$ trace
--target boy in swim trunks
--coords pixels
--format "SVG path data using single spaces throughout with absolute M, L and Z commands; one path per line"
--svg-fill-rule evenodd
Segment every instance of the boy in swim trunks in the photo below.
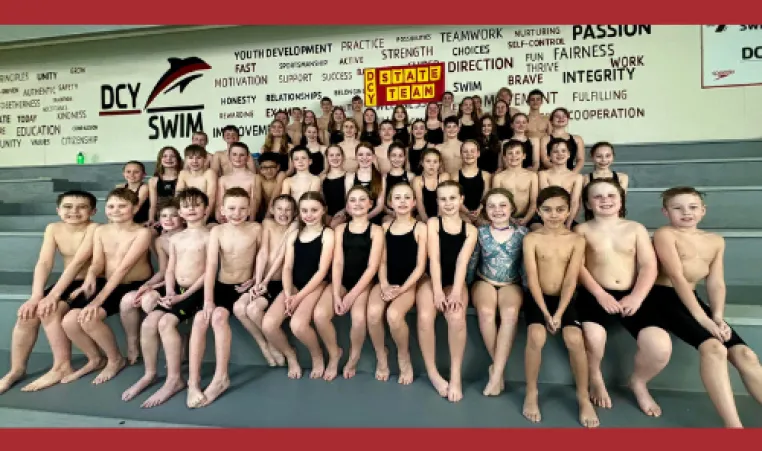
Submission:
M 186 168 L 181 171 L 178 175 L 176 187 L 176 193 L 190 187 L 199 189 L 206 195 L 209 200 L 209 205 L 206 214 L 207 221 L 215 217 L 214 213 L 217 185 L 217 177 L 215 173 L 212 169 L 206 169 L 205 164 L 207 157 L 206 151 L 203 147 L 196 145 L 189 145 L 184 151 L 184 159 L 186 163 Z
M 41 323 L 50 344 L 53 355 L 53 366 L 46 374 L 22 388 L 22 391 L 37 391 L 56 384 L 71 373 L 71 344 L 62 327 L 62 319 L 69 309 L 69 295 L 81 286 L 91 261 L 93 245 L 93 234 L 98 225 L 90 220 L 95 213 L 96 199 L 91 193 L 82 191 L 69 191 L 58 196 L 56 209 L 61 221 L 49 224 L 46 228 L 38 260 L 34 272 L 31 297 L 18 309 L 18 318 L 13 330 L 11 349 L 11 369 L 0 381 L 0 394 L 4 393 L 25 376 L 28 360 L 36 341 Z M 64 264 L 64 271 L 58 281 L 52 286 L 45 288 L 45 283 L 54 267 L 56 253 L 60 253 Z
M 222 195 L 222 209 L 227 222 L 212 229 L 209 239 L 205 273 L 203 310 L 195 315 L 191 334 L 188 391 L 187 404 L 190 409 L 209 405 L 227 389 L 230 383 L 228 369 L 230 354 L 231 335 L 229 317 L 235 302 L 242 298 L 250 296 L 242 285 L 252 278 L 254 271 L 254 262 L 261 242 L 262 228 L 260 224 L 246 220 L 251 211 L 249 194 L 243 188 L 231 188 Z M 206 345 L 206 336 L 210 323 L 213 330 L 215 343 L 216 363 L 214 378 L 203 393 L 200 387 L 200 371 Z
M 576 224 L 575 218 L 576 218 L 580 208 L 581 193 L 584 183 L 584 177 L 581 175 L 568 169 L 566 163 L 569 158 L 569 151 L 566 142 L 562 140 L 551 140 L 551 151 L 549 156 L 551 163 L 551 168 L 538 173 L 539 190 L 541 190 L 549 186 L 558 186 L 570 193 L 571 199 L 570 213 L 566 223 L 566 227 L 571 230 Z M 541 223 L 533 223 L 530 228 L 536 230 L 541 227 Z
M 101 384 L 113 378 L 124 368 L 126 362 L 117 345 L 113 332 L 104 322 L 105 318 L 119 312 L 121 300 L 124 295 L 139 288 L 152 274 L 149 251 L 152 239 L 151 230 L 134 223 L 133 218 L 138 209 L 138 198 L 129 188 L 117 188 L 110 192 L 106 201 L 106 213 L 109 223 L 101 226 L 94 233 L 92 262 L 82 286 L 71 294 L 70 311 L 64 316 L 62 324 L 67 336 L 88 358 L 87 365 L 62 379 L 62 383 L 68 383 L 104 366 L 103 371 L 94 379 L 93 384 Z M 105 363 L 101 352 L 105 353 Z
M 580 284 L 575 304 L 584 329 L 590 375 L 591 400 L 599 407 L 612 408 L 611 400 L 605 386 L 600 365 L 604 356 L 608 326 L 617 321 L 637 340 L 638 348 L 630 385 L 640 407 L 648 416 L 661 416 L 661 409 L 648 392 L 647 383 L 664 369 L 669 361 L 671 350 L 670 335 L 663 329 L 658 302 L 644 302 L 656 278 L 657 272 L 657 262 L 647 229 L 639 223 L 625 219 L 625 194 L 623 189 L 614 179 L 595 179 L 583 191 L 586 222 L 576 227 L 574 231 L 586 238 L 585 263 L 580 272 Z
M 655 232 L 653 238 L 655 250 L 660 264 L 658 277 L 646 301 L 657 304 L 669 331 L 684 342 L 698 349 L 700 357 L 701 377 L 708 393 L 726 427 L 742 427 L 735 403 L 727 366 L 728 361 L 736 367 L 748 391 L 758 402 L 762 403 L 762 368 L 756 355 L 743 340 L 724 320 L 724 314 L 726 291 L 723 260 L 726 241 L 719 235 L 700 230 L 698 225 L 706 212 L 702 194 L 692 187 L 674 187 L 662 193 L 664 214 L 668 217 L 670 225 L 662 227 Z M 704 279 L 710 301 L 708 305 L 696 295 L 695 286 Z
M 165 273 L 165 286 L 145 293 L 140 300 L 143 310 L 148 314 L 141 326 L 141 344 L 145 365 L 145 375 L 122 395 L 122 401 L 129 401 L 151 385 L 156 378 L 159 345 L 163 343 L 164 353 L 167 363 L 167 374 L 165 385 L 142 404 L 142 408 L 151 408 L 163 404 L 186 386 L 181 373 L 183 347 L 182 338 L 177 328 L 179 323 L 192 317 L 200 308 L 203 303 L 203 288 L 207 247 L 210 232 L 205 226 L 205 215 L 208 210 L 208 198 L 204 192 L 196 188 L 190 188 L 176 193 L 180 216 L 185 220 L 188 228 L 172 235 L 168 242 L 168 260 Z
M 523 242 L 523 252 L 527 283 L 531 298 L 524 303 L 526 321 L 528 325 L 528 335 L 525 353 L 526 393 L 522 414 L 530 421 L 538 423 L 541 419 L 538 398 L 538 382 L 542 349 L 546 341 L 547 331 L 554 334 L 560 330 L 569 353 L 571 367 L 576 386 L 580 423 L 586 427 L 598 427 L 599 421 L 589 397 L 588 382 L 588 370 L 582 331 L 572 299 L 577 283 L 578 275 L 584 259 L 585 241 L 583 237 L 567 229 L 565 225 L 570 213 L 570 194 L 561 187 L 551 186 L 540 191 L 537 201 L 539 213 L 543 221 L 543 227 L 526 235 Z
M 246 161 L 250 159 L 249 149 L 247 145 L 239 142 L 235 142 L 230 145 L 229 155 L 232 168 L 231 172 L 219 178 L 218 183 L 216 209 L 215 213 L 217 222 L 221 224 L 227 221 L 223 212 L 223 197 L 227 190 L 231 188 L 238 187 L 243 189 L 248 193 L 250 210 L 247 217 L 249 221 L 255 221 L 258 207 L 261 200 L 261 189 L 259 186 L 259 177 L 253 172 L 246 167 Z

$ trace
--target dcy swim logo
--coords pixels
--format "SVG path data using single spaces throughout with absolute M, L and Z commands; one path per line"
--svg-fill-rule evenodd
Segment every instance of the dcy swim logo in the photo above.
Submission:
M 204 75 L 201 71 L 210 70 L 211 66 L 197 56 L 183 59 L 177 58 L 168 58 L 170 67 L 158 80 L 148 96 L 142 108 L 138 108 L 138 99 L 140 92 L 141 84 L 123 83 L 112 85 L 105 84 L 101 86 L 101 110 L 98 116 L 111 116 L 138 115 L 144 112 L 149 114 L 148 125 L 152 131 L 149 136 L 151 140 L 174 138 L 189 138 L 194 132 L 203 130 L 203 121 L 202 112 L 204 108 L 204 104 L 177 104 L 177 95 L 182 95 L 191 83 Z M 170 97 L 173 101 L 171 106 L 151 107 L 152 103 L 161 95 L 166 95 L 171 93 Z

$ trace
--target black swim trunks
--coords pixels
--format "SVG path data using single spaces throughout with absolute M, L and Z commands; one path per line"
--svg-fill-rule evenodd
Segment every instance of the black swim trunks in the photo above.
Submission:
M 85 280 L 75 280 L 70 283 L 68 287 L 65 288 L 60 297 L 59 300 L 66 302 L 68 302 L 70 296 L 73 292 L 81 287 L 84 281 Z M 45 297 L 49 295 L 55 286 L 55 282 L 44 289 L 43 296 Z
M 647 296 L 635 314 L 631 316 L 623 317 L 619 314 L 610 314 L 606 312 L 593 295 L 583 287 L 579 287 L 575 303 L 579 318 L 582 323 L 589 322 L 598 324 L 606 328 L 617 322 L 621 323 L 626 330 L 636 339 L 641 330 L 650 327 L 657 327 L 665 329 L 665 324 L 657 307 L 659 305 Z M 605 290 L 618 301 L 631 293 L 631 290 Z
M 534 324 L 546 325 L 545 317 L 537 304 L 532 297 L 531 293 L 525 292 L 524 315 L 527 326 Z M 561 327 L 576 327 L 581 328 L 581 324 L 578 318 L 578 314 L 575 308 L 574 300 L 571 301 L 562 315 L 561 322 Z M 552 316 L 556 312 L 560 304 L 560 297 L 556 296 L 544 295 L 544 301 L 549 312 Z
M 246 293 L 239 293 L 235 288 L 242 284 L 226 284 L 216 280 L 214 288 L 214 297 L 215 305 L 226 309 L 231 313 L 233 313 L 233 306 L 238 299 Z
M 272 304 L 277 297 L 283 290 L 283 285 L 281 280 L 271 280 L 267 285 L 267 291 L 261 296 L 268 301 L 268 304 Z
M 194 316 L 203 307 L 204 295 L 203 287 L 202 287 L 182 301 L 172 305 L 169 309 L 159 305 L 156 306 L 156 310 L 166 312 L 176 316 L 178 320 L 183 321 Z M 187 289 L 175 284 L 174 294 L 178 295 L 183 294 Z M 161 297 L 166 297 L 166 287 L 160 287 L 157 291 Z
M 137 291 L 145 282 L 146 280 L 123 283 L 118 285 L 106 299 L 100 307 L 106 312 L 107 316 L 110 316 L 119 313 L 122 298 L 131 291 Z M 80 294 L 69 303 L 71 309 L 81 309 L 89 305 L 90 303 L 105 286 L 107 282 L 105 278 L 98 278 L 96 281 L 96 287 L 95 292 L 91 298 L 87 298 L 84 294 Z

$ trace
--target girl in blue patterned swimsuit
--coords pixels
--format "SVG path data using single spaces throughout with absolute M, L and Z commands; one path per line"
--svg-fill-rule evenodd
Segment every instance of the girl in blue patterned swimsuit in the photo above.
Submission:
M 483 392 L 484 396 L 498 396 L 504 388 L 504 371 L 515 335 L 518 317 L 522 302 L 522 287 L 521 283 L 523 238 L 528 233 L 528 229 L 522 226 L 513 225 L 510 220 L 515 209 L 515 205 L 512 193 L 503 188 L 494 188 L 487 192 L 482 201 L 482 214 L 489 223 L 478 228 L 478 242 L 469 264 L 469 280 L 476 280 L 471 289 L 472 298 L 478 313 L 480 329 L 487 349 L 494 363 L 489 370 L 489 381 Z M 498 330 L 496 322 L 496 315 L 499 310 L 501 322 Z

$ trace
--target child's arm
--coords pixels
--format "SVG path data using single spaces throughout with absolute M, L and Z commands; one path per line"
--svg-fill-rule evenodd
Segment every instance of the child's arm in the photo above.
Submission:
M 538 192 L 543 189 L 549 186 L 549 182 L 548 177 L 545 171 L 542 171 L 538 172 Z
M 147 289 L 155 289 L 164 286 L 167 267 L 168 266 L 169 256 L 161 244 L 162 237 L 160 236 L 154 240 L 154 246 L 159 264 L 158 270 L 143 286 Z
M 156 222 L 156 212 L 158 197 L 157 188 L 158 178 L 154 176 L 150 179 L 148 184 L 149 188 L 149 198 L 150 202 L 149 207 L 149 224 L 152 224 Z
M 528 233 L 523 240 L 523 255 L 525 271 L 527 279 L 527 286 L 536 304 L 546 318 L 550 315 L 544 300 L 544 296 L 539 282 L 537 258 L 536 251 L 536 238 L 542 238 L 535 233 Z
M 415 231 L 415 235 L 418 245 L 416 266 L 415 269 L 401 287 L 398 292 L 403 293 L 416 286 L 416 285 L 425 272 L 427 260 L 427 228 L 425 224 L 416 224 Z
M 459 297 L 466 283 L 466 279 L 469 263 L 477 242 L 478 234 L 477 228 L 470 224 L 466 223 L 466 239 L 458 255 L 451 296 L 454 295 Z M 466 305 L 466 299 L 459 300 L 464 308 Z
M 573 171 L 578 174 L 580 173 L 584 166 L 585 160 L 585 149 L 583 139 L 578 135 L 575 136 L 573 136 L 573 139 L 576 143 L 578 149 L 575 160 Z
M 215 172 L 209 169 L 204 172 L 205 184 L 207 188 L 207 194 L 209 201 L 209 206 L 205 216 L 208 221 L 208 218 L 213 216 L 217 202 L 217 197 L 218 179 Z
M 47 226 L 44 233 L 43 242 L 40 249 L 39 257 L 35 266 L 33 275 L 32 294 L 29 300 L 34 304 L 36 304 L 43 299 L 45 284 L 50 274 L 55 263 L 55 257 L 57 248 L 57 244 L 55 238 L 55 227 L 58 226 L 54 223 Z
M 299 230 L 296 230 L 287 235 L 287 242 L 285 252 L 282 275 L 283 290 L 286 296 L 291 296 L 297 293 L 293 284 L 294 251 L 295 240 L 298 239 Z
M 320 192 L 321 192 L 321 181 L 320 177 L 316 176 L 313 175 L 312 179 L 310 184 L 309 191 Z
M 221 164 L 219 160 L 219 157 L 217 153 L 212 154 L 211 169 L 217 176 L 221 176 Z
M 177 179 L 176 185 L 175 192 L 179 192 L 187 188 L 186 177 L 187 161 L 186 164 L 186 169 L 181 170 L 178 174 Z
M 301 302 L 304 298 L 318 287 L 324 281 L 330 267 L 332 258 L 334 253 L 334 234 L 333 230 L 326 228 L 322 233 L 322 237 L 323 243 L 319 267 L 318 271 L 313 276 L 304 288 L 299 291 L 294 297 L 296 303 Z
M 439 221 L 435 218 L 430 218 L 427 224 L 427 247 L 429 258 L 429 269 L 433 292 L 434 292 L 435 302 L 438 294 L 441 299 L 443 295 L 439 242 Z
M 265 276 L 263 282 L 268 283 L 281 268 L 284 263 L 285 253 L 286 253 L 287 239 L 288 235 L 293 231 L 298 229 L 296 223 L 292 223 L 278 246 L 276 251 L 277 253 L 275 258 L 269 270 Z
M 574 184 L 572 189 L 571 196 L 570 214 L 566 224 L 567 228 L 571 228 L 571 225 L 576 218 L 579 212 L 580 208 L 581 196 L 583 181 L 584 179 L 582 175 L 576 174 Z
M 583 265 L 586 242 L 584 237 L 574 234 L 570 236 L 574 241 L 573 248 L 563 281 L 560 294 L 559 306 L 554 316 L 559 322 L 563 314 L 570 303 L 576 289 L 578 282 L 580 270 Z
M 138 209 L 142 208 L 142 207 L 149 197 L 149 187 L 145 185 L 141 185 L 138 191 Z
M 550 136 L 545 134 L 539 141 L 539 148 L 538 150 L 540 166 L 546 168 L 550 168 L 551 166 L 547 149 L 547 146 L 550 141 Z
M 112 293 L 117 286 L 121 284 L 124 278 L 128 273 L 136 264 L 140 258 L 144 258 L 151 244 L 152 234 L 148 229 L 143 228 L 138 231 L 130 247 L 126 254 L 119 263 L 104 287 L 92 301 L 90 305 L 100 307 Z M 96 248 L 101 246 L 101 252 L 94 252 L 93 263 L 97 260 L 95 259 L 104 260 L 101 243 L 98 239 L 95 243 Z
M 256 285 L 263 283 L 263 278 L 268 261 L 269 254 L 270 232 L 269 227 L 265 226 L 266 223 L 263 222 L 262 242 L 265 244 L 260 246 L 255 261 L 255 267 L 254 280 Z
M 255 174 L 257 174 L 258 170 L 253 157 L 252 155 L 249 155 L 249 157 L 247 160 L 247 168 Z
M 636 235 L 636 253 L 637 277 L 630 296 L 636 297 L 641 304 L 651 290 L 658 275 L 658 265 L 656 255 L 647 230 L 644 226 L 637 224 Z
M 539 184 L 538 177 L 537 173 L 531 173 L 530 182 L 530 190 L 529 202 L 525 216 L 521 220 L 521 225 L 525 225 L 529 223 L 536 213 L 537 209 L 536 201 L 539 191 Z
M 382 255 L 385 246 L 385 242 L 383 228 L 377 225 L 371 224 L 371 241 L 372 239 L 371 250 L 367 266 L 361 277 L 352 289 L 348 292 L 346 297 L 355 298 L 367 288 L 378 273 Z M 345 306 L 349 308 L 350 304 Z
M 379 215 L 383 213 L 385 208 L 385 197 L 384 195 L 386 191 L 386 181 L 383 176 L 381 179 L 381 189 L 377 199 L 375 208 L 369 212 L 368 217 L 370 219 L 372 219 Z
M 344 224 L 340 224 L 335 230 L 334 245 L 333 260 L 331 268 L 331 283 L 334 298 L 341 298 L 340 293 L 342 285 L 342 278 L 344 266 L 343 239 L 344 232 L 349 223 Z
M 249 219 L 250 222 L 256 222 L 257 213 L 258 213 L 262 195 L 262 189 L 259 184 L 260 182 L 260 177 L 256 174 L 252 174 L 251 188 L 249 194 L 250 198 L 249 200 L 250 204 Z
M 390 287 L 388 280 L 387 265 L 388 265 L 387 256 L 387 250 L 385 245 L 382 252 L 381 259 L 379 264 L 378 277 L 379 285 L 381 286 L 382 292 Z M 382 226 L 384 234 L 392 224 L 387 223 Z M 420 250 L 420 244 L 419 247 Z
M 426 213 L 425 207 L 423 201 L 423 189 L 424 181 L 423 176 L 416 176 L 413 182 L 413 187 L 415 195 L 416 201 L 416 209 L 419 216 L 425 225 L 429 219 Z
M 220 207 L 222 203 L 223 198 L 226 187 L 225 180 L 225 176 L 218 178 L 218 185 L 216 195 L 215 209 L 214 211 L 215 217 L 219 223 L 222 223 L 223 216 Z
M 531 158 L 532 163 L 531 170 L 537 172 L 539 169 L 543 161 L 541 159 L 541 146 L 540 141 L 536 138 L 530 138 L 530 142 L 532 143 L 532 156 L 526 156 L 527 158 Z
M 204 274 L 204 310 L 209 316 L 215 307 L 214 292 L 218 268 L 219 246 L 219 238 L 220 228 L 216 227 L 211 229 L 209 236 L 207 247 L 206 266 Z
M 627 191 L 628 187 L 629 178 L 627 174 L 623 173 L 618 173 L 619 181 L 621 186 L 625 192 Z
M 73 258 L 49 293 L 48 298 L 57 302 L 60 298 L 65 290 L 73 281 L 82 268 L 84 264 L 91 260 L 93 253 L 93 239 L 95 231 L 99 225 L 95 224 L 90 224 L 87 229 L 84 237 Z M 35 283 L 37 275 L 37 267 L 35 267 Z M 53 252 L 56 252 L 54 247 Z M 47 274 L 44 276 L 47 278 Z
M 714 239 L 719 239 L 719 245 L 716 253 L 709 267 L 709 273 L 706 279 L 706 285 L 708 297 L 708 301 L 712 312 L 712 319 L 718 323 L 723 321 L 726 298 L 726 286 L 724 276 L 724 262 L 725 242 L 724 238 L 718 236 Z

